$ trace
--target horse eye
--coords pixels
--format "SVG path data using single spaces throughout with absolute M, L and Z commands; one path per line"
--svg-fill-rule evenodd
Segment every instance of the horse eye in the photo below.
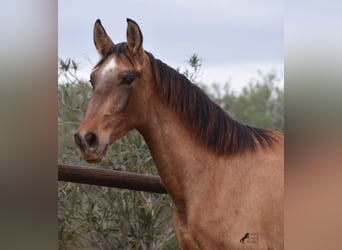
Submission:
M 121 83 L 125 85 L 131 85 L 134 80 L 134 77 L 129 75 L 130 76 L 124 76 L 122 79 Z

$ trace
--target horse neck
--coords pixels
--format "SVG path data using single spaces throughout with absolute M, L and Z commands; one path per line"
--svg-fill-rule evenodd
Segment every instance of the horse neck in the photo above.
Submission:
M 203 173 L 208 161 L 213 161 L 211 153 L 197 141 L 195 136 L 191 134 L 191 130 L 187 128 L 183 121 L 180 120 L 178 115 L 164 102 L 155 98 L 151 98 L 155 100 L 151 102 L 152 111 L 150 112 L 148 122 L 138 130 L 144 138 L 148 146 L 152 156 L 155 162 L 162 181 L 166 189 L 173 199 L 175 203 L 185 203 L 188 198 L 193 194 L 193 190 L 194 184 L 200 181 L 199 173 Z

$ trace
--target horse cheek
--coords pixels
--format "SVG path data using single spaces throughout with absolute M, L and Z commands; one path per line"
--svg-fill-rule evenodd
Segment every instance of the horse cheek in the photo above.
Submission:
M 126 88 L 123 88 L 118 92 L 117 97 L 117 104 L 115 106 L 115 113 L 121 113 L 125 111 L 129 103 L 129 101 L 131 93 L 130 89 Z

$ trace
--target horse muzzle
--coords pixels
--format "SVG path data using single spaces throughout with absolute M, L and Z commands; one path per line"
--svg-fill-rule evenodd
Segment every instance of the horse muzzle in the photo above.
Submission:
M 77 147 L 80 152 L 82 158 L 88 162 L 91 163 L 96 163 L 101 162 L 101 161 L 105 155 L 108 147 L 108 144 L 100 144 L 99 138 L 98 137 L 95 133 L 91 132 L 88 132 L 84 134 L 76 133 L 74 136 L 74 140 Z

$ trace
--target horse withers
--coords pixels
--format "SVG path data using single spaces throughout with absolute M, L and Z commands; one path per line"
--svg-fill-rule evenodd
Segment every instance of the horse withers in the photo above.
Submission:
M 93 95 L 84 118 L 75 136 L 75 142 L 84 160 L 94 163 L 102 161 L 109 145 L 132 129 L 137 129 L 145 139 L 164 185 L 174 203 L 173 222 L 177 238 L 182 249 L 283 249 L 283 196 L 284 170 L 283 135 L 280 133 L 244 125 L 233 119 L 219 106 L 208 98 L 206 94 L 184 76 L 165 64 L 143 49 L 143 37 L 139 26 L 132 19 L 127 19 L 127 42 L 114 44 L 107 34 L 100 21 L 96 21 L 94 28 L 94 44 L 101 57 L 91 73 L 91 82 L 93 89 Z

